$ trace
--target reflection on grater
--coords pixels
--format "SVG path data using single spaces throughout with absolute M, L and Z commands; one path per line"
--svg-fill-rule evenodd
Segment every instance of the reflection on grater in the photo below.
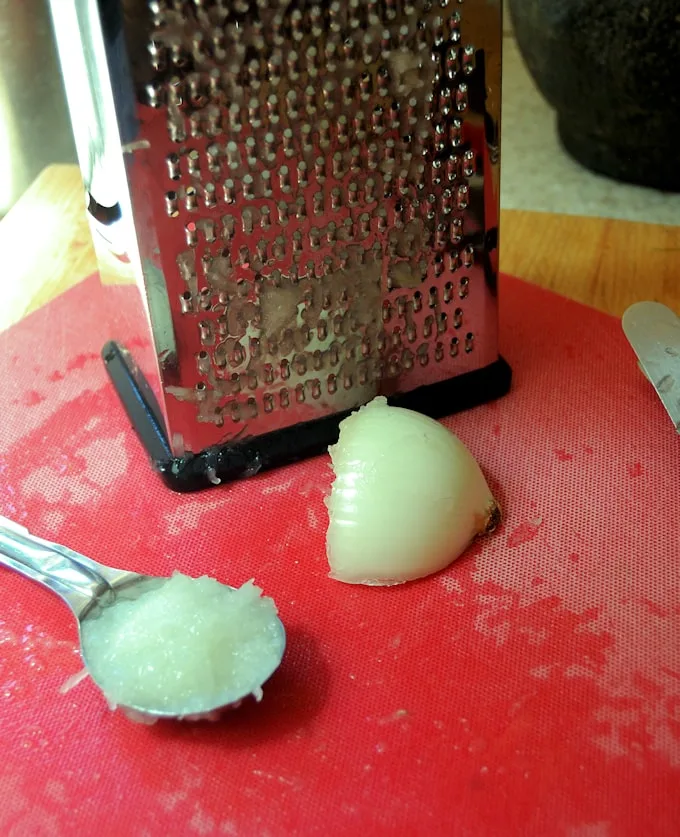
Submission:
M 73 19 L 89 51 L 88 70 L 96 125 L 83 125 L 83 106 L 72 91 L 69 96 L 75 133 L 87 134 L 80 157 L 91 199 L 94 186 L 124 158 L 129 190 L 119 198 L 123 214 L 129 209 L 137 238 L 136 257 L 158 363 L 160 406 L 148 405 L 169 445 L 175 478 L 192 459 L 191 473 L 232 476 L 257 464 L 270 465 L 317 451 L 333 440 L 342 414 L 379 394 L 437 416 L 501 395 L 509 383 L 509 371 L 498 355 L 496 302 L 501 20 L 498 0 L 363 0 L 311 2 L 169 0 L 148 3 L 128 2 L 88 16 L 75 1 Z M 64 3 L 53 0 L 55 26 L 68 93 L 77 83 L 68 69 L 74 34 L 63 14 Z M 125 402 L 125 357 L 119 351 L 110 370 Z M 215 453 L 223 448 L 245 450 L 251 454 L 226 457 Z

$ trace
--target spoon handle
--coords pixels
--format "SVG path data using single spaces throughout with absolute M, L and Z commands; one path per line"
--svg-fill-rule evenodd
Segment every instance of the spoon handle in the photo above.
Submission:
M 34 580 L 56 593 L 71 609 L 77 618 L 90 606 L 93 600 L 110 588 L 104 573 L 95 562 L 69 549 L 31 535 L 26 528 L 0 515 L 0 563 Z

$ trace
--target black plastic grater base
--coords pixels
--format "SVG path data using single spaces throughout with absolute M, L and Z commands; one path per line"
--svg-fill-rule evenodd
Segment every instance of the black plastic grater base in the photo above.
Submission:
M 164 432 L 158 403 L 150 387 L 127 349 L 115 341 L 109 341 L 101 351 L 107 372 L 140 441 L 166 485 L 175 492 L 193 492 L 254 475 L 260 471 L 288 464 L 324 453 L 330 445 L 337 441 L 339 424 L 351 411 L 342 412 L 314 421 L 289 427 L 257 437 L 208 448 L 196 454 L 174 457 Z M 489 366 L 437 383 L 422 387 L 389 399 L 390 404 L 418 411 L 436 419 L 477 406 L 505 395 L 510 388 L 512 373 L 506 361 L 500 358 Z

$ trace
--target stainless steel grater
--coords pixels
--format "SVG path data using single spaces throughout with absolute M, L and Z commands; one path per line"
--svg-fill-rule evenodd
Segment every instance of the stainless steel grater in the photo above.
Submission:
M 105 0 L 51 0 L 52 14 L 92 222 L 101 242 L 134 229 L 125 246 L 142 296 L 140 307 L 154 342 L 154 376 L 147 384 L 124 346 L 110 341 L 103 352 L 110 375 L 155 464 L 173 487 L 188 491 L 321 451 L 335 436 L 342 415 L 378 394 L 438 417 L 498 396 L 509 388 L 510 371 L 499 355 L 497 305 L 501 0 L 292 0 L 155 0 L 149 3 Z

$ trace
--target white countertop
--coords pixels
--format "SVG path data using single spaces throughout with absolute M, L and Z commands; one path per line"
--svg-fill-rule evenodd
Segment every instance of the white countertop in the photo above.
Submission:
M 538 91 L 526 69 L 513 36 L 507 33 L 504 39 L 503 70 L 503 108 L 501 124 L 501 203 L 504 208 L 606 217 L 680 226 L 680 194 L 666 194 L 650 189 L 627 185 L 593 174 L 572 159 L 562 148 L 556 132 L 554 113 Z

